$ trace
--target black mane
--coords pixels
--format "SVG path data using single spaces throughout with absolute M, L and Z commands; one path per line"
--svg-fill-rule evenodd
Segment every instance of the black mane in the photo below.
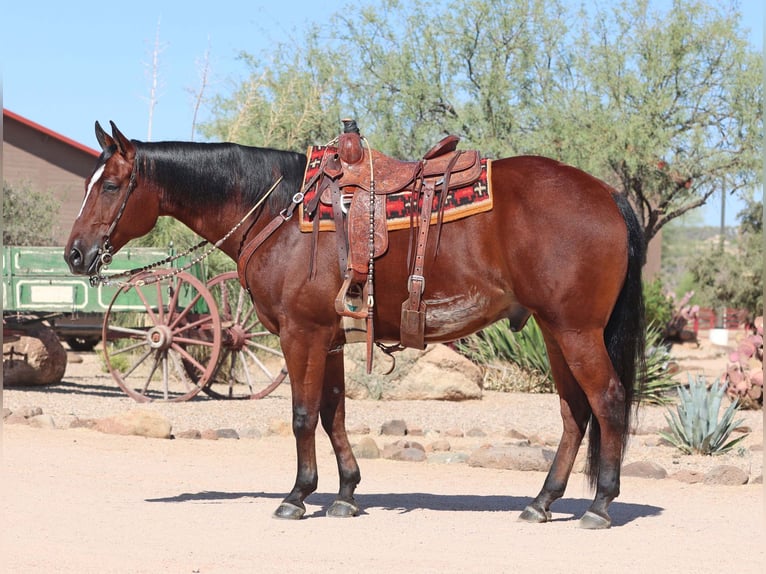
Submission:
M 155 142 L 150 143 L 133 141 L 136 146 L 139 176 L 154 182 L 166 191 L 165 201 L 174 201 L 213 207 L 227 201 L 241 201 L 245 207 L 255 204 L 271 187 L 280 174 L 285 180 L 272 192 L 266 207 L 273 212 L 277 212 L 286 206 L 301 186 L 307 159 L 305 155 L 293 152 L 245 146 L 229 143 Z

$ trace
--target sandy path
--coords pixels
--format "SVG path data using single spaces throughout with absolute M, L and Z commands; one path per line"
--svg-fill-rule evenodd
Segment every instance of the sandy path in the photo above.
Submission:
M 544 474 L 475 468 L 466 465 L 360 460 L 363 478 L 357 497 L 365 513 L 347 521 L 323 516 L 337 488 L 337 472 L 326 435 L 318 432 L 319 491 L 308 499 L 306 519 L 296 523 L 274 520 L 270 515 L 292 485 L 295 471 L 293 439 L 280 436 L 238 440 L 164 440 L 106 435 L 83 429 L 49 430 L 4 424 L 0 515 L 3 519 L 0 571 L 12 573 L 87 573 L 392 572 L 627 572 L 679 573 L 762 572 L 766 558 L 763 545 L 764 493 L 762 484 L 731 487 L 623 477 L 621 496 L 610 507 L 614 523 L 610 531 L 582 531 L 576 523 L 592 499 L 581 474 L 573 474 L 566 497 L 553 506 L 554 522 L 540 526 L 515 521 L 542 484 Z M 548 435 L 561 429 L 554 396 L 497 394 L 466 403 L 349 401 L 349 423 L 368 423 L 375 438 L 379 422 L 399 417 L 423 428 L 478 427 L 500 432 L 511 426 Z M 47 390 L 5 390 L 4 406 L 39 405 L 51 415 L 103 416 L 136 407 L 87 363 L 69 370 L 63 386 Z M 267 402 L 194 401 L 178 405 L 151 405 L 173 421 L 174 426 L 265 426 L 272 417 L 286 418 L 290 406 L 283 389 Z M 664 453 L 663 465 L 677 464 L 668 450 L 640 446 L 646 435 L 637 437 L 628 452 L 628 460 Z M 763 413 L 749 413 L 747 422 L 754 431 L 747 444 L 763 444 Z M 664 420 L 661 410 L 647 408 L 640 417 L 643 425 L 655 426 Z M 762 469 L 762 449 L 752 454 Z M 503 442 L 499 435 L 490 435 L 485 442 Z
M 4 518 L 2 560 L 6 572 L 172 572 L 176 573 L 279 572 L 514 572 L 532 569 L 544 572 L 762 572 L 763 485 L 729 487 L 685 484 L 674 480 L 623 479 L 622 496 L 612 504 L 613 529 L 600 532 L 579 530 L 576 519 L 590 503 L 581 475 L 574 475 L 566 497 L 554 506 L 554 522 L 542 526 L 516 522 L 517 516 L 543 482 L 543 474 L 472 468 L 468 466 L 394 462 L 380 459 L 360 461 L 364 477 L 357 497 L 366 512 L 356 519 L 341 520 L 324 517 L 337 481 L 333 460 L 326 442 L 319 443 L 320 486 L 308 500 L 307 518 L 295 524 L 270 518 L 294 476 L 292 439 L 277 437 L 243 441 L 169 441 L 103 435 L 87 430 L 44 430 L 12 425 L 4 429 L 2 514 Z

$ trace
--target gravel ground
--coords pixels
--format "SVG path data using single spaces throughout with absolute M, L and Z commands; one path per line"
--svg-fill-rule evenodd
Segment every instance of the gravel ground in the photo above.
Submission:
M 511 430 L 522 433 L 538 443 L 556 446 L 561 432 L 557 396 L 545 394 L 508 393 L 485 391 L 481 400 L 456 402 L 347 400 L 347 426 L 353 435 L 368 431 L 382 446 L 395 438 L 377 436 L 383 423 L 396 419 L 405 420 L 409 429 L 426 436 L 421 441 L 449 433 L 453 449 L 469 451 L 483 444 L 501 444 Z M 40 388 L 4 389 L 3 406 L 12 410 L 29 406 L 41 408 L 44 413 L 53 416 L 57 426 L 66 427 L 74 417 L 81 419 L 102 418 L 139 407 L 117 387 L 110 375 L 102 373 L 97 353 L 72 354 L 62 384 Z M 214 400 L 201 393 L 191 401 L 180 403 L 152 403 L 139 406 L 161 413 L 172 423 L 174 433 L 194 429 L 199 430 L 231 428 L 243 434 L 246 430 L 268 435 L 275 428 L 289 429 L 290 413 L 290 387 L 285 383 L 264 399 L 256 401 L 230 401 Z M 717 465 L 732 464 L 748 472 L 752 480 L 762 477 L 763 459 L 763 412 L 742 410 L 743 428 L 751 432 L 738 449 L 726 455 L 714 457 L 680 456 L 674 448 L 658 445 L 657 431 L 665 427 L 666 408 L 646 405 L 638 413 L 635 435 L 631 438 L 625 462 L 649 460 L 659 463 L 671 474 L 683 468 L 703 472 Z M 678 376 L 685 381 L 686 372 L 713 374 L 720 366 L 723 355 L 708 348 L 687 347 L 676 350 L 682 369 Z M 457 430 L 468 435 L 477 428 L 484 436 L 462 438 L 453 436 Z

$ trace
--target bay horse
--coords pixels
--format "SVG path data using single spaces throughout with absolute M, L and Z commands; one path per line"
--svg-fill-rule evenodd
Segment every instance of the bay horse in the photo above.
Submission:
M 543 333 L 560 402 L 563 430 L 558 449 L 540 492 L 518 517 L 529 522 L 549 522 L 551 503 L 563 496 L 580 445 L 590 424 L 586 472 L 596 496 L 578 524 L 585 528 L 609 528 L 608 506 L 619 493 L 621 464 L 630 425 L 632 403 L 643 378 L 644 317 L 641 275 L 644 247 L 642 230 L 628 201 L 605 183 L 573 167 L 543 157 L 525 156 L 492 160 L 491 181 L 495 201 L 491 210 L 443 225 L 438 257 L 429 257 L 425 267 L 426 343 L 455 341 L 504 318 L 517 331 L 533 315 Z M 345 431 L 344 333 L 333 303 L 341 284 L 334 233 L 319 233 L 313 248 L 311 234 L 302 232 L 291 210 L 301 201 L 300 190 L 307 160 L 305 154 L 226 143 L 142 142 L 126 138 L 112 122 L 110 136 L 96 122 L 96 136 L 102 151 L 93 173 L 85 184 L 85 196 L 63 254 L 73 274 L 97 274 L 104 260 L 132 239 L 151 231 L 159 215 L 172 216 L 212 243 L 222 239 L 272 187 L 270 197 L 219 247 L 236 262 L 247 240 L 272 226 L 244 271 L 258 316 L 268 330 L 278 335 L 288 368 L 292 394 L 292 425 L 297 447 L 297 471 L 294 486 L 273 514 L 278 518 L 299 519 L 305 514 L 304 499 L 318 487 L 314 432 L 320 421 L 334 448 L 339 474 L 339 492 L 326 514 L 338 517 L 356 516 L 360 510 L 353 496 L 362 476 Z M 399 341 L 401 304 L 407 297 L 409 231 L 391 231 L 388 251 L 376 261 L 374 330 L 377 341 Z

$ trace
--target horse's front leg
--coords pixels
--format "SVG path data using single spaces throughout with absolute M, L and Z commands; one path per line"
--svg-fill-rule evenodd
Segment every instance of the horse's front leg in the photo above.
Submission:
M 315 340 L 302 340 L 296 343 L 288 340 L 283 334 L 281 338 L 282 347 L 284 351 L 291 383 L 292 403 L 292 427 L 296 442 L 297 458 L 297 472 L 294 487 L 274 513 L 274 517 L 295 520 L 302 518 L 306 511 L 304 501 L 307 496 L 316 490 L 318 482 L 315 441 L 315 433 L 319 418 L 319 412 L 327 359 L 327 349 Z
M 327 512 L 327 516 L 340 517 L 356 516 L 359 512 L 359 508 L 354 498 L 354 492 L 361 479 L 360 471 L 349 442 L 345 426 L 345 390 L 343 352 L 341 348 L 328 356 L 327 360 L 320 411 L 322 425 L 330 438 L 336 457 L 338 468 L 340 484 L 338 496 Z

